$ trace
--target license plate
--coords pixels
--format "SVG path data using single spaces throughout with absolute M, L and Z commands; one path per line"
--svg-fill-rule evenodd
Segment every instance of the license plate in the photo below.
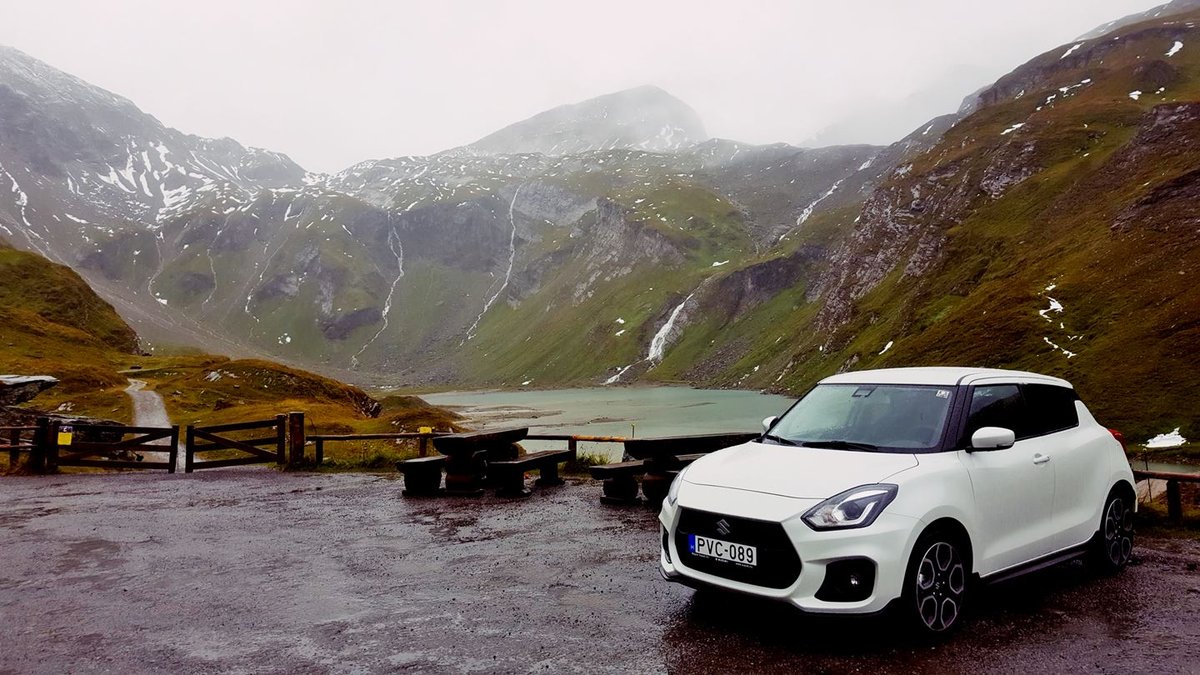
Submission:
M 703 537 L 698 535 L 689 535 L 689 551 L 694 555 L 719 559 L 745 566 L 754 567 L 757 563 L 757 552 L 756 547 L 752 546 Z

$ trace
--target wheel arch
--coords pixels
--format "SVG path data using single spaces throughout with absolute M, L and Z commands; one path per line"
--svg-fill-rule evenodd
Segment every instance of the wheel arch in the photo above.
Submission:
M 1130 499 L 1136 511 L 1137 498 L 1136 491 L 1133 485 L 1126 479 L 1122 477 L 1114 482 L 1107 494 L 1106 499 L 1116 493 L 1120 493 L 1124 496 Z
M 917 542 L 928 533 L 935 532 L 947 532 L 956 538 L 964 547 L 964 557 L 968 563 L 970 572 L 972 574 L 976 571 L 974 546 L 969 532 L 965 525 L 957 519 L 949 516 L 943 516 L 932 521 L 924 527 L 913 543 Z

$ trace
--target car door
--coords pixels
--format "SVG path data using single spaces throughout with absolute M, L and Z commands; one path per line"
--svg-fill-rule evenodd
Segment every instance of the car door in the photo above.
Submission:
M 1013 430 L 1018 441 L 1010 448 L 993 450 L 963 451 L 962 460 L 969 474 L 975 498 L 976 532 L 972 542 L 976 552 L 977 570 L 981 575 L 990 574 L 1052 552 L 1056 542 L 1056 528 L 1053 516 L 1055 481 L 1055 468 L 1049 459 L 1048 448 L 1043 438 L 1030 437 L 1027 420 L 1028 410 L 1019 386 L 1015 384 L 988 384 L 972 386 L 968 404 L 968 411 L 962 447 L 969 448 L 971 434 L 983 427 L 999 427 Z
M 1064 549 L 1086 542 L 1097 529 L 1097 514 L 1105 496 L 1109 466 L 1103 451 L 1112 434 L 1092 421 L 1090 414 L 1084 409 L 1073 389 L 1047 384 L 1025 384 L 1022 388 L 1031 416 L 1032 431 L 1043 439 L 1055 470 L 1054 516 L 1057 533 L 1055 549 Z

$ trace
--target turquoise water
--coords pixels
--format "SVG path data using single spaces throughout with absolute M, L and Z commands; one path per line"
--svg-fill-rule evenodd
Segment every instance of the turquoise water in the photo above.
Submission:
M 726 432 L 760 431 L 763 417 L 781 414 L 795 399 L 751 391 L 694 389 L 683 387 L 604 387 L 557 390 L 456 392 L 422 395 L 431 404 L 450 408 L 467 417 L 467 425 L 474 429 L 527 426 L 532 434 L 570 434 L 600 436 L 647 437 Z M 583 444 L 580 450 L 604 452 L 614 458 L 621 456 L 621 446 L 612 444 Z

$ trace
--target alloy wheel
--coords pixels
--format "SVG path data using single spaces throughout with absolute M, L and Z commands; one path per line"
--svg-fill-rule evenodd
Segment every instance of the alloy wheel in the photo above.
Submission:
M 1133 520 L 1131 510 L 1127 508 L 1122 498 L 1118 497 L 1110 501 L 1105 513 L 1103 526 L 1104 548 L 1109 563 L 1115 568 L 1123 567 L 1130 560 L 1133 542 Z
M 942 632 L 952 627 L 960 616 L 966 589 L 966 571 L 959 551 L 953 544 L 945 541 L 936 541 L 930 545 L 921 558 L 916 575 L 915 601 L 918 615 L 928 630 L 935 632 Z

